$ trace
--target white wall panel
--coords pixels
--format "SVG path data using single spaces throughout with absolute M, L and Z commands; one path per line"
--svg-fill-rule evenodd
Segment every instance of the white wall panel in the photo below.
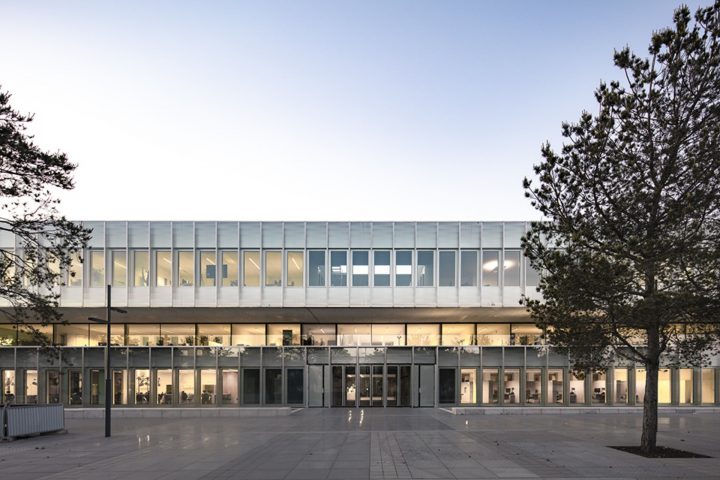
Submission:
M 283 295 L 281 287 L 271 287 L 267 288 L 262 288 L 262 297 L 261 306 L 279 307 L 283 306 L 282 305 Z
M 438 306 L 445 306 L 447 307 L 458 306 L 458 297 L 459 299 L 458 289 L 455 287 L 438 287 L 437 292 L 437 302 Z
M 280 222 L 263 222 L 262 227 L 262 244 L 264 248 L 282 248 L 283 244 L 283 224 Z
M 195 222 L 195 248 L 215 249 L 217 245 L 216 230 L 217 227 L 216 222 Z
M 125 248 L 127 244 L 127 222 L 107 222 L 105 227 L 106 229 L 106 246 L 110 248 Z
M 416 226 L 416 248 L 437 248 L 437 224 L 433 222 L 419 222 Z
M 436 289 L 431 287 L 426 287 L 424 288 L 416 288 L 415 291 L 414 305 L 419 306 L 437 306 Z
M 147 248 L 149 245 L 149 222 L 128 222 L 127 230 L 128 232 L 128 248 Z
M 261 237 L 262 231 L 260 222 L 242 222 L 240 225 L 240 248 L 246 249 L 251 248 L 261 248 Z
M 481 292 L 479 287 L 460 287 L 458 291 L 459 297 L 459 302 L 460 306 L 480 306 L 481 302 Z
M 519 303 L 523 289 L 520 287 L 513 287 L 505 286 L 503 289 L 503 294 L 502 305 L 508 307 L 518 307 L 521 305 Z
M 350 244 L 349 231 L 349 224 L 346 222 L 333 222 L 328 224 L 328 228 L 329 248 L 348 248 Z
M 238 222 L 218 222 L 217 229 L 217 242 L 218 248 L 233 249 L 239 247 L 239 239 Z
M 371 288 L 371 306 L 393 306 L 393 289 L 388 287 L 379 287 L 377 288 Z
M 87 288 L 85 291 L 85 296 L 83 302 L 83 306 L 88 307 L 101 307 L 106 305 L 106 288 L 102 287 L 96 287 L 94 288 Z
M 202 287 L 196 289 L 195 298 L 195 306 L 202 307 L 213 307 L 217 305 L 217 289 L 214 287 Z
M 350 290 L 350 306 L 354 306 L 363 307 L 371 305 L 371 289 L 367 287 L 351 287 Z
M 239 299 L 239 289 L 236 287 L 220 287 L 218 291 L 218 306 L 238 306 L 240 302 Z
M 408 222 L 398 222 L 394 224 L 394 248 L 414 248 L 415 244 L 415 224 Z
M 349 306 L 349 295 L 348 288 L 334 287 L 328 289 L 328 306 Z
M 150 287 L 129 287 L 127 295 L 127 302 L 129 307 L 146 307 L 150 306 Z
M 284 293 L 283 306 L 290 307 L 288 306 L 293 306 L 297 307 L 305 305 L 305 297 L 304 288 L 284 288 Z
M 172 288 L 166 287 L 161 287 L 157 288 L 152 288 L 150 292 L 150 307 L 167 307 L 172 306 L 173 297 Z
M 327 288 L 317 287 L 309 288 L 305 289 L 306 295 L 306 306 L 327 306 L 328 300 L 328 295 Z
M 414 295 L 413 288 L 402 288 L 395 288 L 394 291 L 394 302 L 393 302 L 395 306 L 414 306 Z
M 261 288 L 257 287 L 246 287 L 240 289 L 240 306 L 250 307 L 253 306 L 260 306 L 262 297 L 262 292 Z
M 128 289 L 124 287 L 112 287 L 111 289 L 112 301 L 112 305 L 118 307 L 126 307 L 127 305 L 128 293 Z
M 73 287 L 61 287 L 61 300 L 60 305 L 64 307 L 81 307 L 83 300 L 83 288 Z
M 286 248 L 299 248 L 301 249 L 305 247 L 305 224 L 302 222 L 290 222 L 285 224 L 284 231 L 285 239 L 284 244 Z
M 173 292 L 172 299 L 173 306 L 182 307 L 189 307 L 194 306 L 195 302 L 195 287 L 181 287 L 179 288 L 172 288 Z
M 367 222 L 352 222 L 350 228 L 350 244 L 352 248 L 368 248 L 372 247 L 372 243 L 371 232 L 372 232 L 371 223 Z
M 488 307 L 500 307 L 502 304 L 501 294 L 500 287 L 482 287 L 482 299 L 481 306 Z
M 327 248 L 327 223 L 323 222 L 308 222 L 306 226 L 307 244 L 307 248 Z

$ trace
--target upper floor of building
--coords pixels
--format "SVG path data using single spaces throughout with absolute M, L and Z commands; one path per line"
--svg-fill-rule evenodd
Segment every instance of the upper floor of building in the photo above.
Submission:
M 92 307 L 105 305 L 105 285 L 113 286 L 113 305 L 137 307 L 442 307 L 516 307 L 522 295 L 535 296 L 539 276 L 521 253 L 521 239 L 530 226 L 528 222 L 244 222 L 94 221 L 81 223 L 93 231 L 87 249 L 73 261 L 59 289 L 61 307 Z M 0 237 L 0 249 L 21 249 L 14 237 L 3 233 Z

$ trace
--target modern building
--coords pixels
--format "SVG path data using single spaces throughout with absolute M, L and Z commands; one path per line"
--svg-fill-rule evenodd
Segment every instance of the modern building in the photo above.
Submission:
M 111 285 L 113 305 L 128 309 L 127 315 L 113 315 L 111 343 L 112 403 L 130 407 L 228 407 L 282 405 L 317 407 L 429 407 L 447 405 L 548 405 L 559 406 L 635 405 L 643 401 L 645 370 L 620 361 L 605 373 L 571 374 L 568 358 L 552 351 L 519 303 L 521 295 L 535 296 L 539 277 L 522 256 L 520 241 L 529 224 L 516 222 L 83 222 L 94 231 L 87 250 L 73 264 L 58 292 L 67 323 L 36 327 L 56 348 L 43 348 L 20 326 L 0 322 L 0 373 L 3 401 L 31 403 L 64 403 L 69 406 L 102 406 L 104 399 L 105 326 L 88 322 L 88 316 L 104 317 L 106 285 Z M 720 368 L 718 358 L 709 368 L 663 368 L 660 374 L 660 403 L 677 405 L 711 405 L 719 403 Z M 15 238 L 1 233 L 0 249 L 18 249 Z

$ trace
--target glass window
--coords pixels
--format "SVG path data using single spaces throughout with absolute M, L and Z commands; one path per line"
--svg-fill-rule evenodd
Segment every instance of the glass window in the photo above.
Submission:
M 160 329 L 160 324 L 139 324 L 141 325 L 128 324 L 127 329 L 128 333 L 127 338 L 127 342 L 128 346 L 155 346 L 161 344 Z
M 466 287 L 478 287 L 478 252 L 473 250 L 463 250 L 461 253 L 461 274 L 460 285 Z
M 475 324 L 442 324 L 442 345 L 451 346 L 474 345 L 475 329 Z
M 461 381 L 460 404 L 474 404 L 477 400 L 477 370 L 474 368 L 470 369 L 461 369 Z
M 504 252 L 504 260 L 503 264 L 504 270 L 504 285 L 510 287 L 520 286 L 520 251 L 510 250 Z
M 156 372 L 157 388 L 157 403 L 160 405 L 173 405 L 173 379 L 172 370 L 159 370 Z
M 584 372 L 571 372 L 569 382 L 569 403 L 572 405 L 581 405 L 585 403 L 585 380 L 586 376 Z
M 439 254 L 439 286 L 452 287 L 456 287 L 456 252 L 452 251 L 441 251 Z
M 205 369 L 200 371 L 200 389 L 201 387 L 200 401 L 201 405 L 215 405 L 216 370 Z
M 374 272 L 373 285 L 376 287 L 390 287 L 390 251 L 374 251 L 374 259 L 373 274 Z
M 520 402 L 520 369 L 504 369 L 504 386 L 503 384 L 504 391 L 503 404 L 516 404 Z
M 267 345 L 275 346 L 300 345 L 300 324 L 267 324 Z
M 46 403 L 60 403 L 60 373 L 56 370 L 45 370 L 47 382 L 45 385 L 47 388 Z M 38 382 L 37 370 L 29 370 L 25 372 L 25 396 L 28 403 L 38 403 L 38 396 L 37 392 Z
M 204 346 L 231 346 L 231 326 L 228 324 L 197 324 L 197 345 Z
M 32 404 L 38 404 L 38 370 L 25 370 L 25 403 Z
M 80 254 L 78 253 L 73 255 L 69 266 L 68 277 L 68 286 L 73 287 L 82 287 L 83 270 L 83 266 Z
M 499 273 L 499 252 L 492 250 L 483 250 L 482 268 L 483 274 L 483 286 L 489 287 L 499 286 L 498 271 Z
M 53 339 L 53 329 L 52 325 L 28 324 L 19 326 L 18 334 L 18 345 L 25 346 L 51 344 Z
M 238 396 L 239 389 L 238 388 L 238 374 L 237 370 L 222 370 L 222 404 L 238 404 L 239 399 Z
M 242 253 L 244 261 L 243 268 L 243 287 L 260 287 L 260 253 L 257 251 L 247 251 Z
M 105 260 L 104 251 L 100 250 L 90 250 L 90 287 L 105 287 Z
M 309 257 L 309 286 L 314 287 L 324 287 L 326 280 L 325 281 L 326 270 L 325 251 L 310 251 L 308 255 Z
M 265 251 L 265 286 L 282 286 L 282 256 L 280 251 Z
M 167 250 L 155 251 L 155 272 L 156 276 L 155 287 L 168 287 L 172 285 L 172 271 L 171 252 Z
M 477 324 L 476 327 L 478 345 L 489 346 L 499 346 L 510 345 L 510 324 Z
M 144 405 L 149 403 L 150 395 L 150 374 L 149 370 L 134 370 L 135 384 L 135 404 Z
M 88 335 L 89 329 L 87 324 L 78 324 L 70 325 L 72 324 L 65 325 L 59 324 L 55 326 L 55 344 L 61 346 L 88 346 Z
M 689 405 L 693 403 L 693 370 L 686 368 L 682 368 L 678 370 L 679 388 L 679 405 Z
M 194 403 L 195 381 L 195 374 L 194 370 L 179 370 L 179 380 L 180 400 L 180 404 L 190 404 Z
M 111 258 L 112 262 L 111 271 L 112 279 L 111 283 L 113 287 L 126 287 L 127 283 L 127 253 L 123 250 L 113 250 L 111 253 Z
M 333 251 L 330 253 L 331 265 L 331 287 L 343 287 L 347 286 L 347 251 Z
M 606 397 L 607 394 L 606 389 L 606 374 L 603 372 L 596 372 L 592 373 L 592 377 L 591 392 L 592 392 L 591 399 L 591 404 L 605 404 L 607 400 Z
M 352 251 L 352 286 L 360 286 L 365 287 L 369 286 L 369 251 Z
M 334 324 L 303 324 L 302 327 L 303 345 L 336 345 L 336 328 Z
M 482 391 L 482 404 L 495 404 L 499 403 L 499 374 L 497 369 L 484 369 L 482 371 L 482 378 L 483 382 Z
M 217 269 L 216 255 L 215 251 L 199 251 L 198 253 L 200 261 L 200 287 L 211 287 L 216 286 L 216 278 L 218 274 Z M 228 276 L 225 270 L 225 276 Z
M 302 404 L 304 401 L 304 371 L 301 369 L 288 369 L 286 372 L 287 380 L 286 378 L 287 404 Z
M 399 287 L 410 286 L 412 285 L 412 251 L 395 251 L 395 285 Z
M 112 397 L 113 405 L 127 405 L 128 401 L 127 395 L 129 390 L 126 388 L 127 380 L 127 370 L 112 370 L 112 389 L 113 395 Z
M 440 345 L 440 324 L 407 324 L 407 344 L 414 346 L 435 346 Z
M 432 287 L 434 284 L 434 251 L 418 251 L 417 254 L 416 277 L 418 287 Z
M 133 286 L 138 287 L 147 287 L 149 284 L 149 256 L 147 250 L 136 250 L 132 251 L 133 259 Z
M 176 254 L 178 269 L 177 275 L 178 281 L 178 285 L 182 287 L 189 287 L 194 285 L 195 265 L 192 251 L 177 251 Z
M 646 369 L 637 369 L 635 377 L 635 398 L 636 404 L 640 404 L 644 403 L 645 390 L 646 384 Z
M 304 287 L 304 255 L 302 251 L 289 251 L 287 254 L 287 287 Z
M 106 341 L 107 329 L 106 325 L 98 324 L 89 324 L 89 346 L 106 346 Z M 111 324 L 111 346 L 121 346 L 125 345 L 125 336 L 124 332 L 125 326 L 122 324 Z
M 260 404 L 260 369 L 243 369 L 243 387 L 242 391 L 243 399 L 243 404 Z
M 2 382 L 0 394 L 0 402 L 14 403 L 16 392 L 15 386 L 16 388 L 15 371 L 13 370 L 3 370 L 0 378 Z
M 563 370 L 557 369 L 548 370 L 547 404 L 563 404 Z
M 661 368 L 658 373 L 658 404 L 671 404 L 671 378 L 670 369 L 663 369 Z
M 405 324 L 372 324 L 372 336 L 371 341 L 372 345 L 382 345 L 389 346 L 394 345 L 396 346 L 405 345 Z
M 265 345 L 265 324 L 232 324 L 232 340 L 234 345 L 245 346 L 260 346 Z
M 542 388 L 541 377 L 542 377 L 540 369 L 526 369 L 525 400 L 528 404 L 539 404 L 541 399 L 541 394 Z
M 239 272 L 238 253 L 235 251 L 221 251 L 222 267 L 221 276 L 222 280 L 221 285 L 225 287 L 237 287 L 238 285 Z
M 701 372 L 701 398 L 702 404 L 715 404 L 715 369 L 711 368 L 703 368 Z
M 534 287 L 539 285 L 540 275 L 538 271 L 530 265 L 530 263 L 526 258 L 525 262 L 526 268 L 526 286 L 530 287 L 530 286 Z
M 195 333 L 195 324 L 161 324 L 161 331 L 162 341 L 161 345 L 170 346 L 190 346 L 194 345 Z
M 614 377 L 614 404 L 626 404 L 628 399 L 628 371 L 624 368 L 619 369 L 614 369 L 613 373 Z
M 338 338 L 338 345 L 344 346 L 359 345 L 371 345 L 371 324 L 351 324 L 341 325 L 343 324 L 337 326 Z
M 510 345 L 540 345 L 542 342 L 542 330 L 531 324 L 513 324 L 512 327 L 510 341 Z
M 278 404 L 282 403 L 282 369 L 269 369 L 265 369 L 265 404 Z

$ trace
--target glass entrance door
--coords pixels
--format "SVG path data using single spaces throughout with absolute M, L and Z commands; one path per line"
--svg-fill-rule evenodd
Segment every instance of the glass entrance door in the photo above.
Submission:
M 358 380 L 358 384 L 359 406 L 371 406 L 371 366 L 365 365 L 359 367 L 360 372 Z
M 371 395 L 371 406 L 382 407 L 384 398 L 384 390 L 383 386 L 384 384 L 383 365 L 377 366 L 372 366 L 372 382 L 371 386 L 372 390 Z

